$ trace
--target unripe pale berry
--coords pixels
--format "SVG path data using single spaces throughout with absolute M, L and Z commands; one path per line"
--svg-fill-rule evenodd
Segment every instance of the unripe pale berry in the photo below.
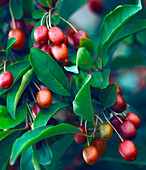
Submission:
M 109 123 L 102 123 L 99 128 L 100 137 L 104 140 L 108 140 L 112 137 L 113 133 L 113 129 Z
M 49 30 L 48 34 L 48 38 L 49 36 L 50 41 L 56 45 L 60 45 L 60 44 L 64 43 L 65 39 L 65 37 L 61 29 L 57 27 L 53 27 Z
M 43 90 L 39 90 L 36 96 L 37 101 L 40 107 L 44 108 L 48 108 L 52 103 L 52 95 L 50 91 L 46 89 L 41 89 Z
M 8 71 L 4 71 L 4 72 L 0 74 L 0 87 L 3 89 L 7 89 L 11 87 L 13 83 L 13 77 L 12 73 Z
M 92 146 L 87 146 L 83 151 L 83 158 L 87 164 L 92 165 L 96 163 L 99 157 L 97 149 L 93 146 L 91 145 Z
M 127 161 L 134 161 L 137 157 L 137 150 L 135 145 L 132 141 L 128 140 L 123 141 L 121 144 L 120 142 L 119 149 L 120 155 Z
M 130 139 L 131 140 L 135 138 L 137 134 L 137 131 L 133 123 L 129 121 L 126 121 L 121 124 L 119 129 L 122 136 L 126 139 Z
M 83 38 L 89 38 L 86 32 L 85 32 L 81 30 L 77 32 L 76 32 L 73 37 L 74 39 L 74 43 L 75 41 L 76 46 L 79 46 L 80 42 L 80 39 Z
M 43 26 L 38 26 L 34 31 L 34 38 L 37 43 L 42 45 L 47 43 L 48 41 L 48 31 L 47 27 Z
M 135 126 L 137 128 L 139 128 L 141 125 L 141 121 L 139 117 L 135 114 L 131 112 L 130 112 L 126 115 L 125 120 L 128 121 L 132 122 Z
M 74 134 L 74 139 L 77 144 L 82 144 L 86 143 L 87 139 L 84 135 L 80 134 Z M 83 126 L 79 126 L 77 127 L 82 133 L 86 134 L 85 129 L 85 127 Z
M 25 41 L 25 35 L 23 31 L 19 29 L 13 29 L 9 32 L 8 36 L 8 40 L 9 39 L 13 37 L 17 39 L 17 41 L 13 44 L 12 48 L 16 50 L 17 50 L 21 49 L 24 45 Z
M 99 137 L 94 137 L 96 138 L 92 139 L 91 144 L 93 146 L 97 149 L 99 156 L 100 157 L 101 157 L 105 154 L 107 147 L 107 142 L 103 140 Z
M 117 94 L 117 98 L 116 102 L 111 108 L 112 110 L 118 113 L 121 113 L 126 110 L 126 103 L 124 99 L 121 95 Z
M 62 62 L 64 62 L 67 58 L 68 60 L 68 50 L 66 45 L 64 44 L 60 44 L 62 45 L 53 45 L 51 49 L 51 51 L 53 55 L 53 56 L 57 61 Z

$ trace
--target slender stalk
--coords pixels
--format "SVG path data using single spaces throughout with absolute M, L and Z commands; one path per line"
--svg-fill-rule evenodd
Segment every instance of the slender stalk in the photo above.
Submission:
M 80 121 L 80 126 L 82 126 L 83 122 L 82 117 Z
M 90 145 L 87 132 L 87 119 L 85 122 L 85 130 L 87 137 L 87 141 L 89 147 Z
M 32 88 L 30 88 L 30 91 L 34 101 L 35 101 L 36 104 L 37 102 L 37 101 L 33 93 Z
M 29 106 L 27 102 L 27 99 L 26 101 L 26 105 L 31 116 L 32 120 L 34 120 L 35 119 Z M 29 115 L 29 114 L 28 113 L 28 115 Z
M 50 9 L 49 12 L 49 27 L 52 28 L 51 23 L 51 15 L 52 9 Z
M 123 122 L 113 111 L 109 109 L 107 109 L 111 112 L 112 112 L 113 115 L 116 116 L 116 117 L 122 124 Z
M 49 31 L 50 28 L 48 22 L 48 16 L 46 16 L 46 24 Z
M 4 62 L 4 73 L 6 70 L 6 59 Z
M 16 24 L 13 14 L 11 6 L 11 0 L 10 0 L 9 5 L 9 9 L 12 20 L 13 26 L 14 24 L 14 29 L 16 29 Z
M 63 18 L 61 16 L 60 19 L 64 21 L 66 23 L 76 32 L 77 32 L 77 31 L 73 25 L 69 22 Z
M 48 13 L 46 13 L 42 16 L 41 21 L 41 27 L 43 24 L 43 20 L 46 15 L 48 15 Z
M 33 81 L 34 84 L 38 90 L 40 90 L 39 86 Z
M 103 122 L 103 121 L 99 116 L 95 114 L 95 116 L 99 119 L 102 124 Z
M 107 121 L 112 127 L 117 134 L 121 141 L 123 142 L 124 140 L 123 139 L 115 128 L 110 122 L 104 113 L 102 109 L 102 112 L 104 116 Z
M 123 111 L 122 114 L 122 115 L 126 117 L 126 115 Z

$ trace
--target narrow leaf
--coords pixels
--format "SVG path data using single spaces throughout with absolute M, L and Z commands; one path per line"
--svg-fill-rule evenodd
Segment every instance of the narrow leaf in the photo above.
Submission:
M 6 54 L 6 60 L 8 58 L 9 52 L 11 49 L 11 48 L 13 45 L 17 40 L 17 39 L 13 37 L 9 39 L 7 43 Z

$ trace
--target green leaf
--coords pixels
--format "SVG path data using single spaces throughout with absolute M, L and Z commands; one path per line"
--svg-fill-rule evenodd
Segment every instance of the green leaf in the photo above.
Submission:
M 41 170 L 38 160 L 36 149 L 36 148 L 33 144 L 33 155 L 32 159 L 35 170 Z
M 33 48 L 32 47 L 30 54 L 30 60 L 32 67 L 33 67 L 38 79 L 49 89 L 55 93 L 65 96 L 70 96 L 70 88 L 69 83 L 67 77 L 60 66 L 57 63 L 54 59 L 45 52 L 41 50 Z
M 9 52 L 12 46 L 17 40 L 17 39 L 13 37 L 9 39 L 7 43 L 6 54 L 6 60 L 8 58 Z
M 146 28 L 146 19 L 142 19 L 140 20 L 136 20 L 136 21 L 125 24 L 121 31 L 117 34 L 110 45 L 108 52 L 109 51 L 110 51 L 112 47 L 127 37 L 133 34 Z
M 102 105 L 103 105 L 104 109 L 108 108 L 114 105 L 117 99 L 117 87 L 115 83 L 113 83 L 109 85 L 108 84 L 107 88 L 101 90 L 99 94 L 99 100 Z
M 79 73 L 78 67 L 75 65 L 71 65 L 73 66 L 65 66 L 64 69 L 69 72 L 71 72 L 77 74 Z
M 133 56 L 124 57 L 126 56 L 118 56 L 112 61 L 111 65 L 111 69 L 114 70 L 128 68 L 134 67 L 138 65 L 142 65 L 143 63 L 143 59 L 141 57 L 132 55 Z
M 52 152 L 50 147 L 47 145 L 46 141 L 44 142 L 42 142 L 42 147 L 37 150 L 37 152 L 39 164 L 43 165 L 47 165 L 50 164 L 53 158 Z
M 94 117 L 92 105 L 91 101 L 90 86 L 91 75 L 89 76 L 88 76 L 85 82 L 84 83 L 84 84 L 75 97 L 74 101 L 73 102 L 73 109 L 75 114 L 79 116 L 83 119 L 88 121 L 93 122 Z
M 60 16 L 58 15 L 53 15 L 51 18 L 51 23 L 55 25 L 58 25 L 60 22 Z
M 91 55 L 93 55 L 94 49 L 93 41 L 87 38 L 82 38 L 80 39 L 80 43 L 79 47 L 84 47 L 89 51 Z
M 80 130 L 77 128 L 75 126 L 63 123 L 56 126 L 50 126 L 40 127 L 33 130 L 29 131 L 25 133 L 18 139 L 16 141 L 13 146 L 12 151 L 11 160 L 11 164 L 14 164 L 15 161 L 18 156 L 26 149 L 33 144 L 39 141 L 50 137 L 53 136 L 61 134 L 65 134 L 76 133 L 82 134 Z
M 109 60 L 109 57 L 107 56 L 103 56 L 101 59 L 99 56 L 97 64 L 99 68 L 105 67 L 107 64 Z
M 22 0 L 23 8 L 23 10 L 26 16 L 31 18 L 32 16 L 33 11 L 35 10 L 34 1 L 32 0 Z
M 37 115 L 33 123 L 33 128 L 37 128 L 43 126 L 45 126 L 51 117 L 54 115 L 60 110 L 69 106 L 68 104 L 64 103 L 56 103 L 52 104 L 49 108 L 45 109 L 42 108 L 38 114 Z
M 110 69 L 106 69 L 101 72 L 102 76 L 102 82 L 100 86 L 101 90 L 102 89 L 106 88 L 109 82 L 109 77 L 111 70 Z
M 52 0 L 39 0 L 39 1 L 43 6 L 48 7 L 50 5 L 48 5 L 49 3 L 52 7 Z
M 0 115 L 5 117 L 9 114 L 6 106 L 0 105 Z
M 23 17 L 23 13 L 22 0 L 10 0 L 10 4 L 14 18 L 14 19 L 18 20 L 22 18 Z
M 32 157 L 33 155 L 33 151 L 32 147 L 30 147 L 26 149 L 21 155 L 21 159 L 20 164 L 21 170 L 26 170 L 30 169 L 31 170 L 35 170 L 34 166 L 33 165 Z
M 16 84 L 9 92 L 7 98 L 7 107 L 10 114 L 13 119 L 15 119 L 15 114 L 17 105 L 20 98 L 25 89 L 30 82 L 33 78 L 35 74 L 34 73 L 33 69 L 32 69 L 28 71 L 23 75 L 21 83 L 21 86 L 20 83 Z
M 91 70 L 89 69 L 95 68 L 95 65 L 91 55 L 87 50 L 85 47 L 80 47 L 82 48 L 79 48 L 77 52 L 76 65 L 81 68 L 84 69 Z
M 56 170 L 57 162 L 60 160 L 64 153 L 74 140 L 73 135 L 68 135 L 66 136 L 60 140 L 56 142 L 52 145 L 51 144 L 51 148 L 53 155 L 53 159 L 50 164 L 45 168 L 47 169 Z
M 96 87 L 97 88 L 98 86 L 99 88 L 102 82 L 102 73 L 100 71 L 96 71 L 98 72 L 95 72 L 91 75 L 92 77 L 90 82 L 91 86 Z
M 65 0 L 60 4 L 59 8 L 60 14 L 63 18 L 67 19 L 76 11 L 88 1 L 89 0 Z
M 27 114 L 27 110 L 26 106 L 22 105 L 18 107 L 16 111 L 15 118 L 15 120 L 13 120 L 13 119 L 9 117 L 5 117 L 0 115 L 0 129 L 7 129 L 12 128 L 16 126 L 22 122 L 25 118 Z
M 0 88 L 0 96 L 7 92 L 7 91 L 13 87 L 13 86 L 20 78 L 29 68 L 30 67 L 30 63 L 28 62 L 17 62 L 11 66 L 7 67 L 7 71 L 11 72 L 13 74 L 14 80 L 13 84 L 10 88 L 5 90 Z
M 106 50 L 109 46 L 114 38 L 119 32 L 129 18 L 136 14 L 136 13 L 142 9 L 141 0 L 138 0 L 138 5 L 127 5 L 119 6 L 114 10 L 108 14 L 105 18 L 101 27 L 100 34 L 100 40 L 98 48 L 98 54 L 101 58 L 103 56 Z
M 39 9 L 41 10 L 36 10 L 32 13 L 32 17 L 35 19 L 41 19 L 46 13 L 47 15 L 47 12 L 43 10 Z

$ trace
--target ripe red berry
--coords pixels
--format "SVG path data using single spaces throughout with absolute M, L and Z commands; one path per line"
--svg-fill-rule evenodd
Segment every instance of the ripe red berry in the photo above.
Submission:
M 73 38 L 71 36 L 67 36 L 68 42 L 68 44 L 72 44 L 70 45 L 75 46 L 75 44 Z
M 104 8 L 104 3 L 100 0 L 90 0 L 88 4 L 89 9 L 94 13 L 97 14 L 101 14 L 103 12 Z
M 51 49 L 51 45 L 45 45 L 40 49 L 42 50 L 49 54 L 51 56 L 52 56 Z
M 13 83 L 13 76 L 11 72 L 7 71 L 6 71 L 0 74 L 0 87 L 3 89 L 7 89 L 11 87 Z
M 122 136 L 126 139 L 130 139 L 131 140 L 135 138 L 137 134 L 136 128 L 135 127 L 133 123 L 129 121 L 126 121 L 121 124 L 119 129 Z
M 60 28 L 56 27 L 52 27 L 49 31 L 48 34 L 48 38 L 49 36 L 50 41 L 56 45 L 59 45 L 63 43 L 65 39 L 65 38 L 64 34 Z
M 76 32 L 73 37 L 74 39 L 74 43 L 75 41 L 76 46 L 79 46 L 80 42 L 80 39 L 83 38 L 89 38 L 86 32 L 85 32 L 81 30 L 77 32 Z
M 112 81 L 110 81 L 110 85 L 111 83 L 115 83 L 117 87 L 117 94 L 118 94 L 122 95 L 122 91 L 120 87 L 116 82 Z
M 113 129 L 109 123 L 102 123 L 99 128 L 100 137 L 104 140 L 108 140 L 112 137 L 113 133 Z
M 60 44 L 62 45 L 53 45 L 51 49 L 51 51 L 53 55 L 53 56 L 57 61 L 62 62 L 64 62 L 67 58 L 68 60 L 68 50 L 66 45 L 64 44 Z
M 128 121 L 132 122 L 135 126 L 137 128 L 139 128 L 141 125 L 141 121 L 139 117 L 135 114 L 131 112 L 130 112 L 126 115 L 125 120 Z
M 128 140 L 123 141 L 121 144 L 120 142 L 119 149 L 120 155 L 127 161 L 134 161 L 136 159 L 137 155 L 137 150 L 135 145 L 132 141 Z
M 86 143 L 87 139 L 84 135 L 80 134 L 74 134 L 74 139 L 77 144 L 82 144 Z M 81 126 L 76 127 L 83 133 L 86 134 L 85 127 Z
M 41 49 L 42 47 L 42 45 L 34 43 L 33 44 L 33 48 Z
M 126 103 L 123 97 L 119 94 L 117 94 L 117 98 L 116 102 L 111 108 L 112 110 L 118 113 L 120 113 L 124 111 L 125 109 L 126 111 Z
M 36 96 L 37 101 L 40 107 L 44 108 L 48 108 L 52 103 L 52 95 L 50 91 L 46 89 L 41 89 L 43 90 L 39 90 Z
M 83 158 L 87 164 L 92 165 L 96 163 L 99 157 L 97 149 L 93 146 L 91 145 L 92 146 L 87 146 L 83 151 Z
M 9 2 L 9 0 L 0 0 L 0 7 L 2 7 L 6 6 Z
M 105 154 L 107 147 L 107 142 L 103 140 L 99 137 L 95 137 L 97 138 L 92 139 L 91 144 L 93 146 L 97 149 L 99 156 L 100 157 L 101 157 Z
M 19 29 L 14 29 L 10 31 L 8 35 L 8 39 L 12 38 L 10 37 L 14 37 L 18 40 L 13 44 L 12 48 L 16 50 L 18 50 L 22 48 L 25 42 L 25 35 L 23 31 Z
M 115 127 L 116 130 L 119 131 L 119 128 L 121 124 L 120 120 L 123 121 L 123 117 L 119 115 L 118 115 L 118 118 L 116 116 L 114 116 L 110 120 L 110 123 Z M 118 118 L 120 118 L 118 119 Z M 120 119 L 120 120 L 119 120 Z
M 73 37 L 75 33 L 76 33 L 74 29 L 69 26 L 65 29 L 67 30 L 65 31 L 68 36 Z
M 25 29 L 25 23 L 23 19 L 19 19 L 21 20 L 15 20 L 16 28 L 24 31 Z M 11 19 L 10 23 L 10 27 L 11 29 L 15 29 L 14 23 L 13 23 Z
M 48 31 L 47 27 L 43 26 L 38 26 L 34 31 L 34 38 L 37 43 L 42 45 L 47 43 L 48 41 Z
M 41 108 L 38 103 L 35 103 L 32 108 L 32 112 L 34 116 L 34 118 L 35 118 L 37 114 L 38 114 L 41 109 Z

